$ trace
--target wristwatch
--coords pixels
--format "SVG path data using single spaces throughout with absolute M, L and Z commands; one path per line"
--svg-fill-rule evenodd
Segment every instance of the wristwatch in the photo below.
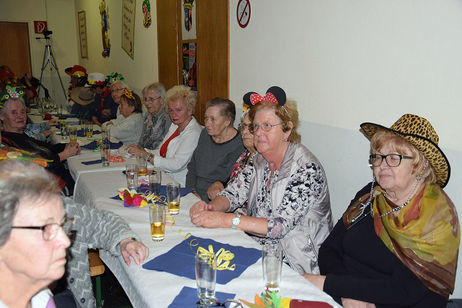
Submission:
M 236 229 L 236 227 L 240 224 L 240 220 L 241 214 L 239 213 L 237 213 L 235 217 L 232 220 L 232 229 Z

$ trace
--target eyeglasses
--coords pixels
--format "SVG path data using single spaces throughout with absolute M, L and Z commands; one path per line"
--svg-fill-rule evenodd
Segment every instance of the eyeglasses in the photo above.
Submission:
M 233 299 L 226 299 L 222 304 L 215 296 L 213 299 L 212 305 L 209 307 L 217 307 L 236 308 L 243 308 L 243 306 L 241 302 L 237 300 Z M 201 303 L 200 299 L 196 304 L 197 307 L 204 307 Z
M 266 123 L 262 123 L 261 125 L 257 124 L 252 124 L 249 126 L 249 130 L 251 133 L 255 133 L 260 127 L 264 132 L 267 132 L 271 130 L 274 126 L 282 125 L 283 123 L 274 124 Z
M 74 223 L 74 219 L 73 218 L 69 218 L 65 217 L 63 222 L 59 224 L 57 223 L 52 223 L 46 224 L 42 226 L 12 226 L 11 228 L 19 229 L 40 230 L 42 231 L 42 236 L 45 241 L 49 241 L 53 240 L 56 236 L 59 230 L 60 229 L 61 229 L 67 234 L 69 234 L 72 227 Z
M 156 97 L 158 98 L 146 98 L 144 99 L 146 103 L 147 102 L 152 102 L 156 101 L 156 100 L 161 98 L 161 96 Z
M 370 154 L 369 158 L 369 162 L 372 166 L 377 167 L 381 165 L 384 158 L 386 162 L 389 167 L 396 167 L 400 165 L 403 158 L 404 159 L 413 159 L 413 157 L 399 154 L 389 154 L 385 155 L 379 154 Z

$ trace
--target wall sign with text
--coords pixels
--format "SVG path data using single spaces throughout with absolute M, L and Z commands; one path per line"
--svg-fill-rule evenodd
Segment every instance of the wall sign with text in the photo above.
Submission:
M 122 47 L 131 58 L 134 59 L 134 42 L 135 20 L 136 4 L 136 0 L 123 0 L 122 5 L 122 40 L 121 38 Z
M 88 58 L 87 38 L 86 21 L 86 15 L 85 11 L 79 11 L 78 14 L 79 37 L 80 43 L 80 52 L 81 58 Z

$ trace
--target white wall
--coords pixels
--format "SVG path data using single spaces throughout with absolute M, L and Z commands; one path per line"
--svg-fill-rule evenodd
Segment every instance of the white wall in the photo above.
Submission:
M 356 192 L 371 179 L 371 172 L 367 165 L 368 142 L 358 131 L 360 123 L 368 121 L 390 126 L 404 113 L 414 113 L 429 119 L 440 136 L 440 144 L 451 162 L 452 175 L 446 190 L 462 215 L 462 143 L 460 135 L 462 124 L 460 117 L 462 113 L 462 2 L 455 0 L 432 1 L 428 0 L 357 0 L 351 1 L 329 0 L 251 0 L 251 20 L 246 29 L 240 28 L 236 20 L 237 0 L 230 0 L 230 98 L 240 104 L 244 93 L 252 91 L 263 93 L 272 85 L 278 85 L 285 89 L 289 97 L 297 101 L 300 114 L 302 143 L 315 153 L 324 165 L 328 178 L 334 215 L 337 220 Z M 462 298 L 462 262 L 460 257 L 454 297 Z
M 121 47 L 121 40 L 122 30 L 121 26 L 122 16 L 122 0 L 106 0 L 109 18 L 109 35 L 111 46 L 110 56 L 107 58 L 102 58 L 102 51 L 101 18 L 99 12 L 99 5 L 100 1 L 90 0 L 75 0 L 75 12 L 83 10 L 86 12 L 88 44 L 88 59 L 80 59 L 80 52 L 79 55 L 79 63 L 85 67 L 90 72 L 100 72 L 104 74 L 109 74 L 113 72 L 118 72 L 123 74 L 129 86 L 141 95 L 141 89 L 148 84 L 158 80 L 157 43 L 156 1 L 150 1 L 151 5 L 152 25 L 147 29 L 143 25 L 142 1 L 138 0 L 136 4 L 134 51 L 134 57 L 133 61 Z
M 74 7 L 74 0 L 2 0 L 0 4 L 0 21 L 23 22 L 28 22 L 29 28 L 29 36 L 31 53 L 32 71 L 33 76 L 40 78 L 42 64 L 45 48 L 45 40 L 36 40 L 36 37 L 44 37 L 34 33 L 34 25 L 33 21 L 47 21 L 49 30 L 53 31 L 51 44 L 58 69 L 66 92 L 69 80 L 68 76 L 64 72 L 65 68 L 76 63 L 78 54 L 78 47 L 75 35 L 76 31 L 74 19 L 75 14 Z M 58 79 L 56 72 L 50 74 L 49 69 L 50 65 L 44 70 L 42 82 L 50 91 L 51 96 L 61 102 L 65 101 L 65 97 Z

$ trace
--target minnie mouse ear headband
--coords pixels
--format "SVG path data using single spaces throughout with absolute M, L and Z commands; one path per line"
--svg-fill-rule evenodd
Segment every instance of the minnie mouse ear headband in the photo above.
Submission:
M 125 84 L 125 79 L 122 74 L 115 72 L 114 72 L 110 74 L 106 77 L 106 82 L 111 85 L 117 82 L 121 82 Z
M 95 87 L 98 86 L 105 86 L 106 84 L 105 76 L 101 73 L 96 72 L 94 73 L 90 73 L 88 76 L 88 81 L 87 79 L 88 84 Z
M 0 93 L 0 108 L 3 108 L 4 103 L 8 100 L 11 99 L 18 99 L 23 100 L 23 97 L 25 93 L 23 88 L 21 87 L 16 87 L 7 85 L 4 91 Z
M 271 86 L 266 92 L 265 96 L 262 96 L 255 92 L 250 92 L 246 93 L 243 97 L 244 106 L 243 107 L 244 111 L 245 111 L 252 106 L 262 101 L 265 101 L 277 104 L 282 107 L 286 104 L 286 95 L 285 91 L 281 88 L 277 86 Z

